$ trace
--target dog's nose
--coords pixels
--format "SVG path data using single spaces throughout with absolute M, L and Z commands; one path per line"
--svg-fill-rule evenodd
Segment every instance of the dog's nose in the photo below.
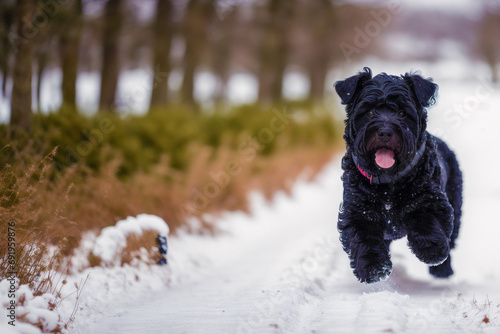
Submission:
M 378 136 L 380 141 L 384 142 L 384 143 L 389 141 L 391 139 L 393 135 L 393 131 L 391 129 L 387 128 L 382 128 L 378 130 Z

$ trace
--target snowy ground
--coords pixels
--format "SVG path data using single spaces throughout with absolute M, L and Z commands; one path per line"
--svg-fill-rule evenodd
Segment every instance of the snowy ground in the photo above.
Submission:
M 449 280 L 436 280 L 427 273 L 427 267 L 416 259 L 406 247 L 406 240 L 399 240 L 391 246 L 394 269 L 388 281 L 370 285 L 358 283 L 352 274 L 347 257 L 339 245 L 336 223 L 341 194 L 339 156 L 334 159 L 313 183 L 297 182 L 291 195 L 277 194 L 272 203 L 266 203 L 259 194 L 252 195 L 252 214 L 228 213 L 217 221 L 224 233 L 215 237 L 181 234 L 169 240 L 169 269 L 148 269 L 147 273 L 135 271 L 142 283 L 126 281 L 127 269 L 121 269 L 126 288 L 121 294 L 119 289 L 105 301 L 98 297 L 103 289 L 95 286 L 82 295 L 82 308 L 70 333 L 278 333 L 282 332 L 305 333 L 473 333 L 477 332 L 496 333 L 500 332 L 500 221 L 496 210 L 500 200 L 500 182 L 496 169 L 500 162 L 500 133 L 497 129 L 500 123 L 498 90 L 478 79 L 459 84 L 449 82 L 441 85 L 441 96 L 437 105 L 429 111 L 431 132 L 443 136 L 457 153 L 465 177 L 464 216 L 457 248 L 452 252 L 455 275 Z M 168 286 L 154 285 L 148 287 L 148 282 L 168 280 Z M 121 279 L 109 277 L 115 283 Z

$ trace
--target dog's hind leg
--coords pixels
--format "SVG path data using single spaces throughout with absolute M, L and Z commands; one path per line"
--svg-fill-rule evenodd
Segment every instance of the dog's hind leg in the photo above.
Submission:
M 450 173 L 448 181 L 446 187 L 446 192 L 449 200 L 454 210 L 454 220 L 453 231 L 451 237 L 450 243 L 450 247 L 452 250 L 455 246 L 455 241 L 458 236 L 460 227 L 462 211 L 462 198 L 463 184 L 462 173 L 460 169 L 454 153 L 450 150 L 448 155 L 445 157 L 450 168 Z
M 446 165 L 448 176 L 445 189 L 448 199 L 454 211 L 453 212 L 454 219 L 452 232 L 449 245 L 451 251 L 455 246 L 455 242 L 458 236 L 460 227 L 462 210 L 462 199 L 463 183 L 462 174 L 457 160 L 455 155 L 447 146 L 444 142 L 437 140 L 439 153 L 440 153 Z M 430 274 L 439 278 L 445 278 L 450 276 L 453 274 L 453 270 L 451 266 L 451 258 L 449 255 L 447 259 L 444 263 L 437 266 L 433 266 L 429 267 Z
M 455 155 L 444 142 L 437 138 L 436 140 L 440 157 L 445 164 L 447 176 L 446 184 L 444 189 L 447 195 L 449 202 L 453 208 L 454 212 L 454 216 L 453 229 L 450 241 L 450 249 L 455 248 L 455 241 L 459 233 L 461 214 L 462 216 L 462 198 L 463 184 L 462 173 Z

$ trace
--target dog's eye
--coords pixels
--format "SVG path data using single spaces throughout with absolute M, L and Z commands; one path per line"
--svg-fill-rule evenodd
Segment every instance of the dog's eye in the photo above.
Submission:
M 399 117 L 404 118 L 407 116 L 406 112 L 402 111 L 399 111 L 398 114 Z
M 369 111 L 365 114 L 368 118 L 372 118 L 374 114 L 373 115 L 373 111 Z

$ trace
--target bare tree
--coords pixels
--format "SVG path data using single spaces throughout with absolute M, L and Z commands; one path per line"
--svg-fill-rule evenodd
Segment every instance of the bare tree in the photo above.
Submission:
M 36 80 L 35 85 L 37 110 L 41 111 L 41 91 L 42 81 L 45 70 L 52 60 L 53 56 L 54 42 L 61 32 L 62 28 L 58 25 L 59 15 L 58 15 L 50 19 L 47 24 L 44 24 L 37 27 L 37 34 L 34 46 L 34 63 L 36 63 Z M 43 13 L 45 3 L 37 1 L 37 6 L 35 9 L 35 13 Z
M 233 6 L 218 17 L 221 18 L 215 22 L 213 37 L 213 42 L 211 46 L 211 66 L 214 73 L 218 78 L 218 82 L 215 91 L 214 99 L 217 104 L 223 101 L 227 83 L 230 73 L 230 69 L 232 58 L 232 51 L 235 40 L 234 35 L 234 31 L 238 23 L 238 6 Z
M 154 39 L 153 56 L 153 73 L 154 73 L 152 85 L 153 88 L 150 105 L 150 110 L 156 107 L 162 106 L 166 104 L 168 99 L 168 76 L 170 69 L 170 53 L 173 30 L 172 27 L 172 5 L 171 0 L 157 0 L 156 15 L 153 28 Z
M 499 81 L 498 72 L 498 63 L 500 59 L 500 12 L 490 8 L 485 11 L 483 18 L 478 28 L 478 37 L 477 41 L 478 43 L 477 47 L 480 55 L 488 65 L 490 69 L 492 82 L 496 83 Z
M 332 58 L 331 47 L 329 40 L 332 34 L 335 23 L 335 19 L 333 6 L 330 0 L 319 0 L 312 2 L 307 2 L 310 10 L 306 11 L 309 15 L 309 28 L 310 44 L 308 48 L 308 70 L 310 82 L 310 87 L 309 98 L 312 100 L 322 100 L 324 96 L 326 76 L 330 65 L 330 59 Z M 312 21 L 310 18 L 314 18 Z
M 29 132 L 31 130 L 32 100 L 31 96 L 32 92 L 31 88 L 32 74 L 33 46 L 33 40 L 34 36 L 26 34 L 24 21 L 31 22 L 33 16 L 35 5 L 34 0 L 18 0 L 16 4 L 16 33 L 19 40 L 17 44 L 17 55 L 16 53 L 13 75 L 13 87 L 11 101 L 11 112 L 10 125 L 13 127 L 19 127 Z
M 196 105 L 194 98 L 194 82 L 196 71 L 200 63 L 207 44 L 209 26 L 215 15 L 215 0 L 190 0 L 187 7 L 184 19 L 184 29 L 185 49 L 184 60 L 184 72 L 183 81 L 181 89 L 181 97 L 183 102 L 190 105 Z
M 122 9 L 123 5 L 123 0 L 108 0 L 105 7 L 102 52 L 103 52 L 101 78 L 101 88 L 99 106 L 100 111 L 110 111 L 114 110 L 120 68 L 119 61 L 119 37 L 123 19 Z
M 49 62 L 51 53 L 53 36 L 49 34 L 42 30 L 39 34 L 34 52 L 35 53 L 34 57 L 36 62 L 37 67 L 36 84 L 36 100 L 37 110 L 40 111 L 41 109 L 41 89 L 43 74 Z
M 9 60 L 11 52 L 11 44 L 9 40 L 9 33 L 11 30 L 14 23 L 15 11 L 15 1 L 11 1 L 1 5 L 0 8 L 0 66 L 2 77 L 2 81 L 1 92 L 5 97 L 6 91 L 6 87 L 7 79 L 9 75 Z
M 58 15 L 61 19 L 60 26 L 61 30 L 59 38 L 59 52 L 61 60 L 62 74 L 62 91 L 63 105 L 75 111 L 77 110 L 76 101 L 76 84 L 78 71 L 79 55 L 79 49 L 82 26 L 82 0 L 74 0 L 66 5 L 65 12 Z
M 258 77 L 259 77 L 259 102 L 266 103 L 277 102 L 282 99 L 283 76 L 287 65 L 287 57 L 289 49 L 288 37 L 287 33 L 292 19 L 292 12 L 295 0 L 269 0 L 265 9 L 262 13 L 262 24 L 264 29 L 260 45 L 260 65 Z

